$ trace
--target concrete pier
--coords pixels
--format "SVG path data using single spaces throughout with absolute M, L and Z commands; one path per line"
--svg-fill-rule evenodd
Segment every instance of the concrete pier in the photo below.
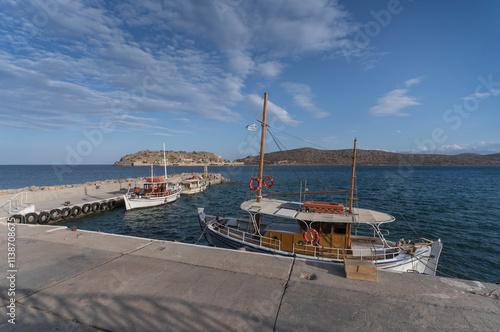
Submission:
M 50 213 L 52 210 L 77 207 L 82 208 L 84 204 L 98 203 L 99 205 L 113 201 L 118 207 L 123 201 L 123 195 L 127 192 L 129 183 L 133 189 L 136 186 L 142 188 L 146 178 L 128 178 L 130 179 L 99 181 L 90 183 L 71 185 L 52 186 L 39 188 L 35 187 L 12 190 L 4 190 L 0 191 L 0 220 L 4 220 L 15 215 L 25 215 L 31 212 L 39 213 L 44 212 Z M 208 173 L 203 181 L 209 186 L 223 183 L 229 181 L 218 174 Z M 195 175 L 202 175 L 198 173 L 185 173 L 169 175 L 168 181 L 179 182 L 183 179 Z M 9 213 L 9 205 L 13 208 L 20 207 L 24 208 L 17 211 L 11 209 L 11 213 Z M 46 223 L 55 223 L 59 220 L 50 220 Z
M 280 257 L 170 242 L 85 231 L 72 231 L 64 227 L 17 224 L 11 225 L 0 221 L 0 246 L 2 252 L 7 252 L 8 243 L 15 243 L 15 263 L 9 267 L 6 254 L 0 263 L 0 331 L 97 331 L 273 331 L 474 331 L 498 331 L 500 324 L 500 306 L 498 285 L 473 281 L 409 274 L 379 272 L 377 282 L 346 279 L 343 268 L 331 264 L 313 263 Z M 15 325 L 10 323 L 8 313 L 12 311 L 11 299 L 15 300 Z

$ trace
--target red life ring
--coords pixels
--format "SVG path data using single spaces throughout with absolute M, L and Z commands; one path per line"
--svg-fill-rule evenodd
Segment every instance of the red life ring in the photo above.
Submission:
M 263 186 L 267 188 L 271 188 L 274 184 L 274 181 L 272 177 L 266 177 L 263 181 Z M 271 184 L 267 184 L 266 181 L 268 181 L 269 179 L 270 183 Z
M 318 243 L 319 239 L 319 235 L 318 231 L 312 228 L 308 228 L 303 234 L 303 237 L 306 242 L 306 243 L 314 245 Z M 312 238 L 309 240 L 307 236 L 308 233 L 312 234 Z
M 153 190 L 155 190 L 159 187 L 158 186 L 155 182 L 152 186 Z
M 253 191 L 257 191 L 261 186 L 261 182 L 259 178 L 252 178 L 249 183 L 249 189 Z M 257 186 L 255 187 L 254 188 L 253 184 L 256 180 L 257 182 Z

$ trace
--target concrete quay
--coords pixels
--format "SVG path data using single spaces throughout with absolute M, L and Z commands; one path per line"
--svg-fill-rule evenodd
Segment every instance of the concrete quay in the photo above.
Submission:
M 473 281 L 409 274 L 379 272 L 379 282 L 374 282 L 346 279 L 343 268 L 329 264 L 307 262 L 288 258 L 140 238 L 77 230 L 73 231 L 61 226 L 14 224 L 0 223 L 0 249 L 7 253 L 8 243 L 15 243 L 15 266 L 8 266 L 7 254 L 0 262 L 0 331 L 278 331 L 498 331 L 500 327 L 499 285 Z M 15 313 L 15 325 L 9 323 Z M 15 306 L 11 306 L 11 299 L 15 299 Z
M 123 202 L 123 195 L 128 191 L 128 185 L 142 187 L 146 178 L 128 178 L 130 179 L 116 180 L 98 181 L 90 183 L 71 185 L 52 186 L 39 188 L 35 187 L 12 190 L 4 190 L 0 191 L 0 220 L 7 220 L 7 218 L 14 216 L 26 215 L 29 213 L 35 213 L 39 217 L 41 212 L 45 212 L 49 214 L 55 210 L 70 209 L 77 207 L 78 214 L 72 215 L 71 213 L 65 218 L 79 216 L 99 211 L 104 211 L 115 206 L 120 206 Z M 229 181 L 218 174 L 208 173 L 203 181 L 209 186 L 218 184 Z M 199 173 L 185 173 L 169 175 L 168 180 L 174 182 L 179 182 L 183 179 L 195 175 L 202 175 Z M 85 204 L 91 205 L 96 204 L 98 206 L 88 212 L 81 211 Z M 40 223 L 55 223 L 61 219 L 57 217 L 55 221 L 50 219 Z M 19 206 L 23 208 L 19 212 L 14 209 Z M 110 201 L 113 201 L 113 206 L 107 206 Z

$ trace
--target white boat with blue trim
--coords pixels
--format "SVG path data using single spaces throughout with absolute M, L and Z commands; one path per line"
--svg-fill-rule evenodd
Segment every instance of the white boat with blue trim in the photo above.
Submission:
M 203 234 L 210 245 L 219 247 L 237 249 L 243 248 L 248 251 L 295 257 L 299 259 L 330 262 L 336 264 L 343 264 L 347 260 L 359 260 L 372 262 L 378 269 L 394 272 L 409 272 L 435 275 L 442 246 L 441 240 L 432 241 L 427 239 L 390 241 L 386 240 L 381 225 L 395 221 L 393 216 L 382 212 L 354 207 L 354 192 L 356 156 L 356 139 L 354 146 L 351 185 L 350 191 L 341 191 L 350 194 L 346 207 L 341 203 L 306 201 L 287 201 L 274 198 L 279 195 L 305 194 L 304 193 L 266 194 L 262 192 L 262 186 L 270 187 L 275 181 L 267 182 L 271 178 L 263 176 L 264 157 L 263 144 L 267 128 L 266 121 L 267 94 L 265 94 L 262 130 L 259 176 L 250 180 L 249 187 L 257 192 L 256 198 L 241 203 L 242 216 L 237 218 L 205 214 L 205 208 L 198 208 L 199 221 Z M 307 192 L 308 195 L 320 193 Z M 331 191 L 322 193 L 340 193 Z

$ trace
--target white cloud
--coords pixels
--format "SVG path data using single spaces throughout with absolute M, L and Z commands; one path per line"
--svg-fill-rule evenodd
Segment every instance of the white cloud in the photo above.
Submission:
M 314 104 L 312 100 L 314 96 L 310 87 L 307 85 L 300 83 L 286 82 L 282 84 L 282 86 L 288 94 L 292 95 L 294 104 L 301 108 L 306 110 L 312 113 L 315 118 L 323 118 L 329 115 L 327 112 L 319 108 Z
M 424 77 L 422 76 L 405 81 L 404 83 L 406 87 L 410 87 L 416 84 L 418 84 L 422 81 Z
M 322 141 L 328 143 L 336 143 L 338 139 L 338 136 L 328 136 L 330 137 L 326 137 L 322 138 Z
M 287 111 L 268 100 L 267 104 L 268 118 L 268 124 L 273 122 L 293 126 L 300 124 L 300 122 L 293 119 Z M 255 94 L 251 94 L 246 97 L 247 106 L 249 110 L 253 110 L 261 108 L 263 104 L 263 98 Z
M 409 96 L 406 94 L 410 91 L 407 89 L 396 89 L 389 92 L 382 97 L 377 99 L 378 104 L 370 108 L 369 114 L 376 116 L 385 116 L 392 115 L 403 116 L 409 114 L 401 113 L 400 111 L 410 106 L 419 105 L 420 104 L 415 97 Z
M 403 89 L 399 88 L 388 92 L 382 97 L 377 99 L 377 104 L 369 109 L 369 114 L 376 116 L 390 116 L 388 115 L 405 116 L 409 114 L 399 112 L 406 108 L 411 106 L 420 105 L 416 97 L 410 96 L 408 94 L 410 89 Z M 406 87 L 410 87 L 421 82 L 424 77 L 418 77 L 405 81 L 404 83 Z
M 415 149 L 404 150 L 398 152 L 411 153 L 422 153 L 445 154 L 475 153 L 480 154 L 493 154 L 500 153 L 500 142 L 477 142 L 479 143 L 461 144 L 451 144 L 438 146 L 431 150 L 428 146 L 420 146 Z
M 99 119 L 112 119 L 117 121 L 117 130 L 131 128 L 147 131 L 156 130 L 146 121 L 115 120 L 120 116 L 154 118 L 163 113 L 172 114 L 180 119 L 192 116 L 219 121 L 238 121 L 242 116 L 235 110 L 239 106 L 251 104 L 254 96 L 244 94 L 245 81 L 250 74 L 275 79 L 287 68 L 286 61 L 318 52 L 336 52 L 355 27 L 346 10 L 335 1 L 312 0 L 305 3 L 299 0 L 281 1 L 231 1 L 223 14 L 217 11 L 212 1 L 186 1 L 182 0 L 110 2 L 71 0 L 57 3 L 45 22 L 36 21 L 33 14 L 45 12 L 39 5 L 46 2 L 33 1 L 26 4 L 7 2 L 0 13 L 1 25 L 0 43 L 8 46 L 0 50 L 0 112 L 6 121 L 0 124 L 1 128 L 79 128 L 95 126 Z M 294 103 L 319 118 L 326 116 L 326 112 L 315 105 L 310 88 L 307 92 L 294 95 Z M 270 102 L 270 112 L 279 122 L 291 125 L 299 124 L 282 108 Z
M 496 96 L 500 95 L 500 89 L 494 89 L 489 92 L 483 92 L 485 93 L 477 92 L 473 94 L 462 98 L 464 100 L 472 100 L 474 99 L 483 100 L 487 98 L 492 95 L 495 96 Z

